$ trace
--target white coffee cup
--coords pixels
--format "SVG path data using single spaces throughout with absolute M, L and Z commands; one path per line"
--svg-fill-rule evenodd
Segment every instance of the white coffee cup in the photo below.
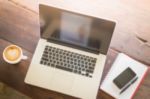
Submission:
M 29 57 L 23 55 L 23 51 L 22 51 L 21 47 L 20 47 L 16 45 L 10 45 L 6 47 L 3 52 L 3 58 L 7 63 L 12 64 L 16 64 L 20 62 L 21 60 L 25 60 Z

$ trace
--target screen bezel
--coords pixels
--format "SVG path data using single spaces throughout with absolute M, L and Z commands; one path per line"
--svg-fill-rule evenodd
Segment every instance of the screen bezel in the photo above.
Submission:
M 102 54 L 106 55 L 111 41 L 111 39 L 110 37 L 108 48 L 104 51 L 102 53 L 102 50 L 101 52 L 99 48 L 98 50 L 96 49 L 91 47 L 87 47 L 75 44 L 69 43 L 58 39 L 52 38 L 47 39 L 48 42 L 52 42 L 63 45 L 71 47 L 82 50 L 90 52 L 97 54 L 101 53 Z M 87 15 L 80 14 L 75 12 L 70 11 L 58 8 L 43 4 L 39 4 L 39 10 L 40 10 L 40 6 L 45 6 L 53 8 L 61 11 L 62 12 L 66 12 L 81 16 L 88 17 L 93 19 L 97 19 L 102 21 L 107 22 L 112 24 L 110 29 L 111 33 L 110 32 L 111 36 L 112 37 L 116 24 L 114 21 L 107 20 L 95 17 Z M 42 39 L 42 34 L 40 31 L 40 33 Z M 40 11 L 38 12 L 40 13 Z

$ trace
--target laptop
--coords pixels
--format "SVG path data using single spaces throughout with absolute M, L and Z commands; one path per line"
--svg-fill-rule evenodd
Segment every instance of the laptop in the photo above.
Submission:
M 25 83 L 36 86 L 54 91 L 65 94 L 75 97 L 85 99 L 96 99 L 103 70 L 106 58 L 106 56 L 112 36 L 115 26 L 115 22 L 110 21 L 90 16 L 80 14 L 62 9 L 42 4 L 40 4 L 39 7 L 40 25 L 40 29 L 41 37 L 39 40 L 26 76 L 25 79 Z

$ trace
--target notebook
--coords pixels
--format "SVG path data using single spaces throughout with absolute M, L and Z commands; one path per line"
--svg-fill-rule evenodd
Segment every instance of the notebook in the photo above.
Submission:
M 120 53 L 117 57 L 110 70 L 106 76 L 103 82 L 102 83 L 101 88 L 100 86 L 101 90 L 102 90 L 110 95 L 115 98 L 120 99 L 129 99 L 133 98 L 134 95 L 141 82 L 145 76 L 148 70 L 148 67 L 145 65 L 137 61 L 126 55 L 122 53 Z M 125 70 L 128 68 L 131 68 L 136 74 L 136 75 L 138 78 L 135 82 L 128 87 L 125 91 L 120 94 L 120 90 L 115 84 L 113 81 L 117 76 Z

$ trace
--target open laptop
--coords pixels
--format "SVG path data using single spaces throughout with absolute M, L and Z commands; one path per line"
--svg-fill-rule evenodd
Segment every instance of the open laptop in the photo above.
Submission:
M 114 31 L 115 23 L 111 21 L 84 15 L 49 6 L 47 5 L 40 4 L 39 7 L 40 25 L 41 37 L 38 43 L 33 57 L 25 79 L 25 83 L 29 84 L 44 88 L 62 93 L 73 96 L 78 98 L 89 99 L 95 99 L 97 95 L 102 74 L 107 53 L 113 32 Z

